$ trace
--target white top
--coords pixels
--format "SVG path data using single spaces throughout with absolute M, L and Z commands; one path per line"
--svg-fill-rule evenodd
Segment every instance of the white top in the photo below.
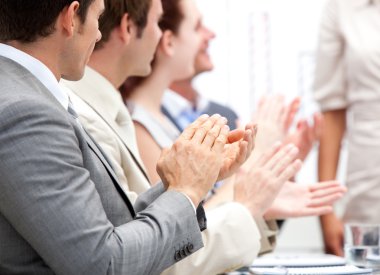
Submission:
M 5 44 L 0 43 L 0 56 L 2 56 L 12 60 L 25 68 L 30 72 L 47 88 L 66 110 L 68 109 L 69 99 L 67 93 L 60 89 L 58 82 L 54 75 L 47 66 L 37 59 L 28 54 L 13 47 Z
M 380 223 L 380 216 L 378 212 L 380 204 L 380 68 L 380 0 L 329 0 L 323 14 L 320 32 L 315 83 L 315 97 L 321 107 L 322 111 L 341 109 L 347 109 L 347 128 L 348 150 L 347 175 L 346 183 L 348 191 L 345 197 L 346 204 L 343 221 L 353 223 Z
M 178 137 L 180 134 L 179 130 L 173 125 L 171 121 L 167 119 L 164 121 L 160 121 L 156 119 L 153 115 L 142 106 L 128 100 L 127 105 L 131 113 L 132 120 L 141 124 L 149 133 L 161 149 L 171 147 L 173 143 Z
M 318 101 L 323 111 L 346 108 L 357 104 L 374 101 L 380 102 L 380 0 L 374 0 L 372 5 L 370 0 L 329 0 L 322 17 L 319 38 L 319 44 L 317 58 L 316 76 L 314 86 L 316 100 Z

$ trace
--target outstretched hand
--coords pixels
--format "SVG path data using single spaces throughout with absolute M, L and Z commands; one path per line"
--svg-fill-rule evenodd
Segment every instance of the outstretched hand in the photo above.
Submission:
M 256 146 L 255 155 L 259 156 L 267 149 L 277 142 L 282 142 L 287 135 L 290 128 L 294 120 L 295 115 L 299 108 L 300 102 L 300 98 L 296 98 L 290 103 L 286 105 L 284 96 L 280 95 L 276 95 L 272 96 L 263 96 L 260 100 L 258 107 L 252 118 L 253 122 L 258 124 L 259 128 L 259 132 L 256 139 Z
M 248 167 L 245 166 L 236 174 L 234 186 L 234 201 L 238 202 L 246 206 L 253 216 L 262 216 L 272 204 L 277 195 L 280 191 L 284 183 L 296 174 L 301 167 L 301 161 L 295 159 L 299 150 L 293 145 L 288 145 L 281 148 L 281 144 L 277 144 L 262 155 L 259 160 Z
M 291 143 L 295 144 L 299 149 L 299 153 L 298 158 L 304 161 L 315 143 L 320 140 L 323 124 L 323 116 L 319 113 L 315 113 L 313 116 L 313 123 L 311 126 L 305 119 L 301 119 L 297 124 L 297 128 L 294 132 L 287 135 L 284 140 L 284 144 Z
M 329 213 L 333 210 L 333 203 L 340 199 L 346 191 L 346 188 L 336 181 L 328 181 L 314 184 L 299 184 L 292 182 L 286 182 L 271 206 L 266 212 L 264 216 L 267 219 L 284 219 L 294 217 L 317 216 Z
M 257 131 L 257 126 L 253 124 L 248 124 L 245 128 L 245 130 L 239 129 L 231 131 L 228 136 L 228 144 L 225 145 L 223 153 L 223 164 L 221 168 L 219 173 L 218 180 L 222 180 L 234 174 L 250 156 L 255 146 L 255 142 L 254 139 L 256 135 Z

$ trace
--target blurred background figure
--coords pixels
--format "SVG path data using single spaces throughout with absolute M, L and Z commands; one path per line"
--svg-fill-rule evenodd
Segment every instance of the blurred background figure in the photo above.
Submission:
M 380 1 L 362 0 L 329 0 L 323 14 L 320 30 L 314 90 L 314 94 L 324 114 L 325 123 L 319 150 L 318 168 L 319 180 L 336 179 L 342 141 L 345 135 L 348 141 L 347 184 L 348 190 L 346 206 L 341 220 L 334 213 L 321 217 L 321 222 L 326 252 L 343 256 L 343 223 L 353 223 L 380 224 L 379 210 L 380 206 L 380 134 L 380 8 Z
M 196 56 L 194 63 L 194 72 L 193 76 L 186 79 L 175 81 L 170 85 L 170 89 L 165 92 L 162 102 L 162 112 L 176 125 L 179 130 L 183 130 L 186 126 L 202 114 L 207 114 L 211 115 L 217 113 L 227 118 L 229 127 L 236 130 L 238 121 L 238 115 L 230 108 L 211 100 L 209 100 L 197 91 L 193 84 L 193 80 L 200 74 L 211 71 L 213 70 L 214 66 L 208 52 L 209 48 L 209 44 L 215 37 L 215 33 L 203 24 L 202 25 L 200 30 L 202 35 L 201 46 Z
M 193 37 L 193 31 L 184 32 L 185 18 L 178 27 L 172 19 L 177 17 L 165 15 L 160 25 L 163 31 L 163 36 L 159 44 L 153 65 L 151 75 L 145 78 L 132 78 L 128 79 L 122 89 L 127 101 L 135 124 L 138 144 L 142 158 L 153 184 L 158 178 L 155 166 L 162 149 L 171 146 L 175 137 L 179 134 L 179 130 L 161 111 L 161 100 L 168 86 L 174 81 L 184 79 L 194 75 L 194 62 L 199 51 L 199 45 Z M 284 185 L 289 192 L 279 192 L 282 196 L 279 204 L 265 213 L 265 217 L 269 219 L 293 217 L 297 216 L 317 215 L 329 210 L 331 203 L 337 199 L 342 191 L 341 187 L 328 183 L 327 189 L 321 193 L 329 195 L 323 199 L 323 203 L 314 204 L 309 200 L 318 197 L 311 194 L 316 190 L 308 185 L 302 186 L 290 183 Z M 277 96 L 270 100 L 262 100 L 256 120 L 267 124 L 272 123 L 276 125 L 281 124 L 280 131 L 286 134 L 289 127 L 282 127 L 283 124 L 290 124 L 298 107 L 297 100 L 289 106 L 285 104 L 283 96 Z M 260 183 L 260 177 L 255 177 L 249 172 L 242 171 L 243 176 L 237 174 L 239 185 L 246 185 L 255 186 L 256 182 Z M 255 171 L 260 163 L 260 155 L 250 162 L 250 168 L 245 171 Z M 250 200 L 266 196 L 267 189 L 263 186 Z M 206 201 L 206 207 L 210 207 L 210 202 L 221 193 L 219 188 L 216 194 Z M 236 184 L 232 184 L 233 189 L 226 193 L 231 195 L 245 188 L 235 188 Z M 265 152 L 278 140 L 274 139 L 273 144 L 267 144 L 258 152 Z M 201 21 L 200 25 L 193 28 L 202 34 L 202 38 L 208 39 L 201 30 Z M 274 237 L 277 232 L 273 231 L 270 237 Z M 317 189 L 325 186 L 321 184 Z M 281 142 L 283 136 L 279 136 Z M 295 201 L 297 205 L 290 203 Z M 294 200 L 295 196 L 299 199 Z M 275 207 L 280 205 L 284 207 Z

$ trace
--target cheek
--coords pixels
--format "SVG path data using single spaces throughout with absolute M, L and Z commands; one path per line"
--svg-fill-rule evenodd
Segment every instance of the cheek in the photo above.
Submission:
M 201 43 L 200 35 L 199 37 L 198 33 L 193 33 L 193 35 L 191 35 L 191 38 L 189 42 L 189 45 L 191 45 L 191 52 L 194 53 L 194 54 L 199 52 L 201 44 L 200 41 Z

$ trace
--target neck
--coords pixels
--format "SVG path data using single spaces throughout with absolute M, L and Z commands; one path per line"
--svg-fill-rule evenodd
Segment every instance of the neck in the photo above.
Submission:
M 160 116 L 162 115 L 160 107 L 161 107 L 161 102 L 165 91 L 169 86 L 171 82 L 170 73 L 166 71 L 162 68 L 154 68 L 151 74 L 134 90 L 129 99 L 130 100 L 140 105 L 150 112 Z
M 192 82 L 193 78 L 189 78 L 189 79 L 178 81 L 173 82 L 170 86 L 171 89 L 189 101 L 195 107 L 197 103 L 198 93 L 193 86 Z
M 125 67 L 124 59 L 120 57 L 118 50 L 108 49 L 109 45 L 106 44 L 104 48 L 99 49 L 93 52 L 90 58 L 88 65 L 90 67 L 99 73 L 109 81 L 117 89 L 120 87 L 128 76 L 128 72 Z
M 59 49 L 51 46 L 48 40 L 42 40 L 38 42 L 28 43 L 21 43 L 17 41 L 12 41 L 4 43 L 15 48 L 37 59 L 45 65 L 54 75 L 58 82 L 61 78 L 61 72 L 59 58 L 60 54 L 59 53 Z

